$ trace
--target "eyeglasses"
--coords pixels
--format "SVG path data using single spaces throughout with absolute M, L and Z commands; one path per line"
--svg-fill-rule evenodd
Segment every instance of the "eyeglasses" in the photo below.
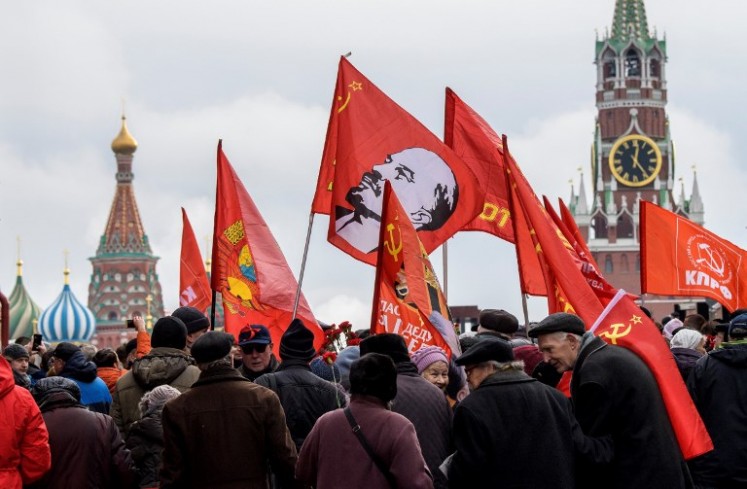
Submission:
M 267 348 L 268 344 L 248 344 L 240 347 L 244 354 L 251 354 L 253 350 L 260 354 L 265 352 Z

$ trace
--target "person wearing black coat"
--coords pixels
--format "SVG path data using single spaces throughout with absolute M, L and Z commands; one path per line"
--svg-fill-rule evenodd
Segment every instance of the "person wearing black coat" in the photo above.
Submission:
M 81 391 L 77 383 L 70 379 L 55 376 L 38 380 L 31 392 L 39 406 L 48 430 L 52 457 L 52 468 L 41 480 L 31 486 L 35 489 L 98 488 L 133 488 L 134 478 L 134 466 L 130 455 L 112 418 L 107 415 L 91 411 L 81 404 Z
M 721 489 L 747 488 L 747 314 L 741 314 L 732 319 L 729 328 L 729 342 L 722 342 L 720 346 L 698 360 L 687 382 L 688 389 L 701 416 L 714 445 L 714 450 L 689 462 L 695 482 L 701 487 Z
M 531 377 L 523 371 L 523 362 L 514 360 L 514 354 L 508 341 L 497 338 L 485 338 L 456 360 L 457 364 L 465 366 L 473 392 L 456 407 L 454 418 L 454 438 L 456 450 L 448 469 L 450 487 L 475 489 L 492 487 L 547 489 L 574 489 L 576 485 L 575 460 L 584 459 L 597 463 L 612 461 L 613 445 L 609 436 L 599 440 L 586 437 L 574 416 L 570 402 L 563 394 Z
M 610 464 L 597 464 L 581 463 L 578 474 L 578 487 L 621 489 L 675 489 L 691 487 L 692 482 L 674 433 L 656 381 L 645 363 L 631 351 L 607 344 L 585 329 L 584 323 L 578 316 L 565 313 L 555 313 L 542 320 L 528 335 L 538 337 L 538 345 L 546 360 L 560 372 L 572 370 L 571 392 L 576 416 L 585 434 L 594 437 L 612 436 L 616 455 Z
M 286 416 L 286 423 L 298 451 L 319 417 L 328 412 L 347 405 L 347 400 L 340 390 L 333 384 L 318 377 L 311 370 L 309 363 L 316 353 L 313 346 L 314 335 L 299 319 L 295 319 L 281 337 L 280 348 L 281 363 L 275 372 L 264 374 L 255 380 L 256 384 L 269 388 L 277 394 Z

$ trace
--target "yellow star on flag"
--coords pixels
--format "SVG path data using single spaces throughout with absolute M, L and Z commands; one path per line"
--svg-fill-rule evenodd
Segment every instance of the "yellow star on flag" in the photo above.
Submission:
M 349 86 L 352 89 L 350 90 L 357 91 L 362 90 L 362 83 L 360 82 L 352 81 Z
M 633 315 L 631 319 L 631 322 L 635 324 L 640 324 L 642 323 L 642 319 L 640 316 L 634 315 Z

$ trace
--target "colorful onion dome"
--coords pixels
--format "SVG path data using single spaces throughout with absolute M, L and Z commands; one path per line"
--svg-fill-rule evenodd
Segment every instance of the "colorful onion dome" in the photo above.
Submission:
M 95 330 L 95 319 L 93 313 L 86 307 L 79 302 L 72 292 L 69 283 L 69 269 L 65 268 L 65 282 L 62 292 L 52 304 L 42 313 L 39 323 L 39 332 L 43 335 L 45 340 L 53 343 L 62 341 L 83 342 L 89 341 Z
M 23 283 L 22 276 L 22 268 L 23 262 L 19 259 L 17 263 L 17 276 L 16 283 L 9 298 L 10 328 L 10 338 L 15 339 L 22 336 L 31 337 L 34 332 L 34 327 L 39 318 L 41 312 L 39 307 L 30 297 Z
M 136 150 L 138 146 L 136 141 L 129 132 L 126 125 L 126 118 L 123 114 L 122 119 L 122 124 L 120 132 L 112 142 L 111 144 L 111 148 L 115 154 L 132 155 Z

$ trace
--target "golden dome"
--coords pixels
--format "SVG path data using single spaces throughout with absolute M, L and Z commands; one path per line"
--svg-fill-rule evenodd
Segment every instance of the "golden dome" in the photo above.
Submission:
M 111 148 L 115 154 L 131 155 L 137 150 L 137 143 L 136 141 L 129 132 L 126 125 L 126 119 L 124 115 L 122 117 L 122 126 L 120 131 L 116 138 L 112 141 Z

